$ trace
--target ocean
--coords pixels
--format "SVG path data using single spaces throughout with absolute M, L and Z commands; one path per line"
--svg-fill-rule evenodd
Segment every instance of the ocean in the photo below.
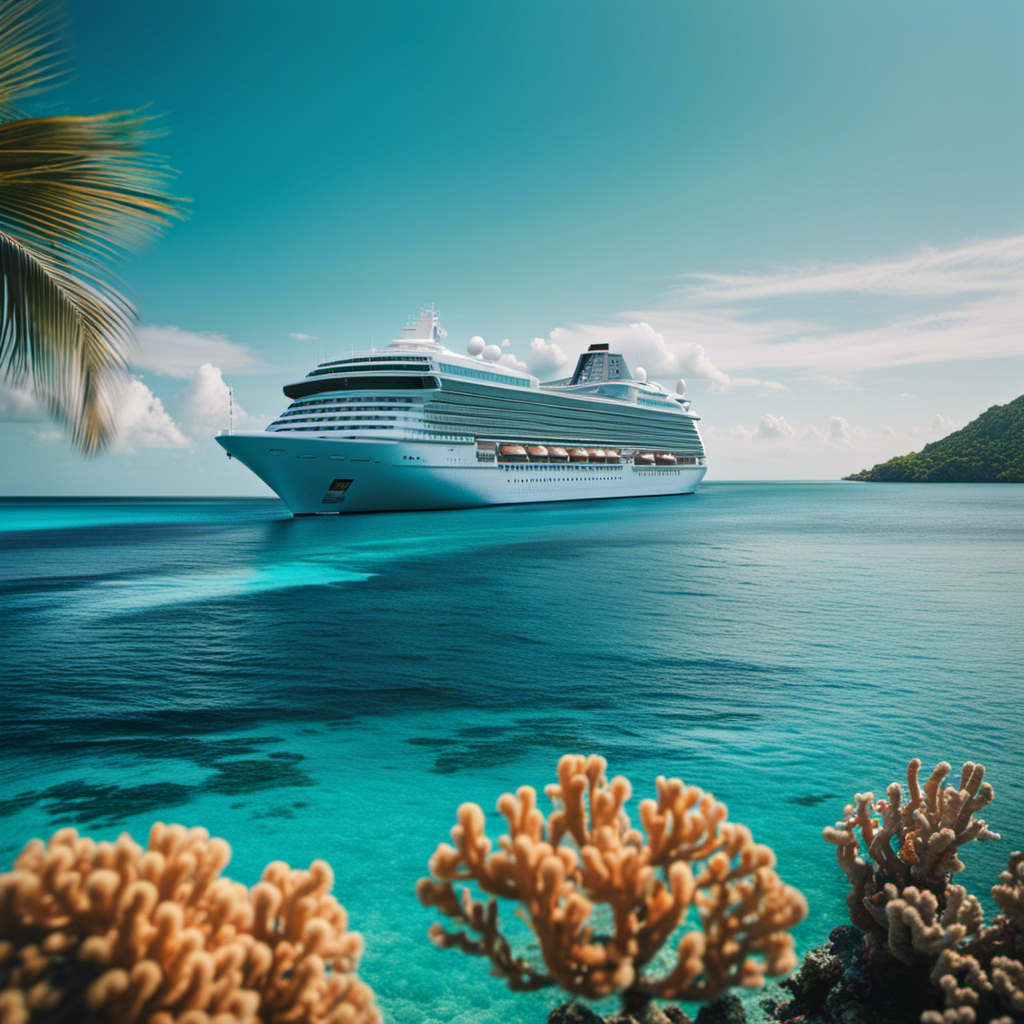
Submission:
M 806 894 L 811 912 L 796 934 L 803 953 L 846 920 L 845 880 L 821 834 L 855 794 L 904 778 L 908 759 L 982 762 L 997 795 L 984 817 L 1005 840 L 965 847 L 965 885 L 984 897 L 1011 850 L 1024 846 L 1024 486 L 710 482 L 694 496 L 500 507 L 466 511 L 293 519 L 279 501 L 7 500 L 0 504 L 0 866 L 6 869 L 26 840 L 68 825 L 99 839 L 127 830 L 142 842 L 155 819 L 204 826 L 234 847 L 228 875 L 251 885 L 272 859 L 300 866 L 325 857 L 336 871 L 335 892 L 367 943 L 360 971 L 393 1024 L 542 1024 L 558 993 L 511 994 L 477 959 L 434 948 L 425 937 L 434 915 L 417 904 L 413 889 L 464 800 L 484 806 L 492 838 L 501 832 L 494 801 L 524 783 L 543 789 L 563 752 L 600 753 L 634 784 L 634 800 L 652 794 L 657 775 L 678 776 L 711 791 L 778 856 L 779 874 Z

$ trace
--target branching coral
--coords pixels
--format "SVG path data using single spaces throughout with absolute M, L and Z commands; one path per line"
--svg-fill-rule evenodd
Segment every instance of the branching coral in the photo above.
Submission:
M 1024 932 L 1024 851 L 1018 851 L 1011 854 L 1006 871 L 1001 873 L 996 884 L 991 891 L 991 895 L 1005 917 L 1014 923 L 1020 932 Z
M 329 892 L 334 876 L 325 861 L 315 861 L 308 871 L 293 870 L 281 862 L 271 863 L 251 890 L 220 875 L 231 855 L 228 844 L 202 830 L 156 824 L 145 851 L 125 833 L 113 843 L 81 839 L 73 829 L 59 830 L 46 845 L 34 839 L 16 860 L 12 874 L 0 875 L 0 1024 L 78 1020 L 150 1024 L 376 1024 L 380 1021 L 371 991 L 354 973 L 363 948 L 359 934 L 348 931 L 345 911 Z
M 942 786 L 952 767 L 943 761 L 933 771 L 923 787 L 919 783 L 920 759 L 913 759 L 907 769 L 908 800 L 904 803 L 901 785 L 895 782 L 888 786 L 886 800 L 875 801 L 873 793 L 858 794 L 835 827 L 824 829 L 824 839 L 837 846 L 837 858 L 852 887 L 848 899 L 852 923 L 865 930 L 886 927 L 888 894 L 900 895 L 908 885 L 934 892 L 943 907 L 951 875 L 964 870 L 957 851 L 967 842 L 999 839 L 976 814 L 993 800 L 992 786 L 983 782 L 984 767 L 968 762 L 963 765 L 959 787 Z
M 889 785 L 886 800 L 875 801 L 871 793 L 859 794 L 835 827 L 825 829 L 824 838 L 837 847 L 837 858 L 852 887 L 848 899 L 852 922 L 866 933 L 869 961 L 877 983 L 891 990 L 899 980 L 910 992 L 927 992 L 930 983 L 944 1009 L 924 1011 L 920 1024 L 1022 1024 L 1024 1013 L 1024 853 L 1014 853 L 991 893 L 1002 913 L 986 927 L 980 902 L 950 879 L 964 868 L 958 852 L 967 842 L 999 839 L 976 814 L 994 799 L 991 786 L 983 782 L 984 768 L 969 762 L 963 766 L 958 787 L 942 785 L 951 770 L 946 762 L 938 765 L 922 788 L 918 781 L 920 762 L 915 758 L 907 769 L 908 799 L 905 803 L 899 782 Z
M 484 833 L 485 816 L 477 804 L 462 804 L 450 845 L 441 843 L 429 861 L 430 878 L 421 879 L 416 889 L 420 901 L 454 920 L 462 929 L 449 932 L 438 922 L 429 935 L 440 946 L 487 957 L 512 989 L 531 989 L 557 984 L 571 994 L 594 1000 L 620 992 L 627 1010 L 645 1005 L 654 997 L 689 1000 L 712 999 L 733 985 L 755 986 L 796 966 L 790 929 L 807 915 L 803 896 L 777 878 L 772 849 L 755 843 L 747 828 L 727 822 L 727 807 L 710 795 L 677 779 L 657 779 L 657 799 L 642 800 L 639 808 L 642 831 L 632 827 L 624 808 L 632 793 L 629 781 L 621 776 L 607 782 L 604 757 L 567 755 L 558 764 L 558 782 L 545 789 L 555 808 L 547 817 L 537 806 L 536 790 L 526 786 L 502 796 L 496 805 L 509 824 L 495 851 Z M 498 924 L 497 898 L 518 901 L 539 945 L 543 968 L 514 955 Z M 657 952 L 684 925 L 674 966 L 655 978 L 649 972 Z M 477 900 L 467 887 L 457 896 L 455 882 L 474 882 L 490 900 Z M 595 931 L 595 914 L 599 907 L 608 912 L 608 930 Z

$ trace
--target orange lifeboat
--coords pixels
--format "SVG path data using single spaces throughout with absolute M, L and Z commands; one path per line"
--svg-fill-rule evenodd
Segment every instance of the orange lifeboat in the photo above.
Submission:
M 526 450 L 530 462 L 544 462 L 548 461 L 549 455 L 549 451 L 545 446 L 537 445 L 529 445 Z
M 604 462 L 606 457 L 604 449 L 599 448 L 595 449 L 589 449 L 588 452 L 589 462 Z
M 606 461 L 610 463 L 618 463 L 621 457 L 621 453 L 619 450 L 609 448 L 605 449 Z
M 547 446 L 548 455 L 551 462 L 568 462 L 569 456 L 565 448 L 557 446 Z
M 655 457 L 655 461 L 657 465 L 662 465 L 664 466 L 677 464 L 677 460 L 674 455 L 667 453 L 658 453 Z
M 503 444 L 499 446 L 499 460 L 509 462 L 526 462 L 528 458 L 526 450 L 522 445 L 516 444 Z
M 589 454 L 587 450 L 582 448 L 570 448 L 568 452 L 569 461 L 573 463 L 580 463 L 587 462 L 589 458 Z
M 634 454 L 634 464 L 638 466 L 653 466 L 655 463 L 655 456 L 651 453 L 644 452 Z

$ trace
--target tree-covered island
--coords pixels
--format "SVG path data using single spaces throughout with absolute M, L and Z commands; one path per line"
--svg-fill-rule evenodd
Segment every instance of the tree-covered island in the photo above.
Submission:
M 919 452 L 899 456 L 843 478 L 847 480 L 883 482 L 935 482 L 1014 483 L 1024 482 L 1024 395 L 1007 404 L 993 406 L 963 428 L 935 442 L 928 444 Z

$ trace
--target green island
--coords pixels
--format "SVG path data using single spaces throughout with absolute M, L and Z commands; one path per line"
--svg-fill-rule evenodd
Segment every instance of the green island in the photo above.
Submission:
M 964 427 L 935 442 L 928 444 L 919 452 L 898 456 L 871 468 L 843 477 L 844 480 L 883 482 L 910 482 L 1017 483 L 1024 482 L 1024 395 L 1006 404 L 993 406 Z

